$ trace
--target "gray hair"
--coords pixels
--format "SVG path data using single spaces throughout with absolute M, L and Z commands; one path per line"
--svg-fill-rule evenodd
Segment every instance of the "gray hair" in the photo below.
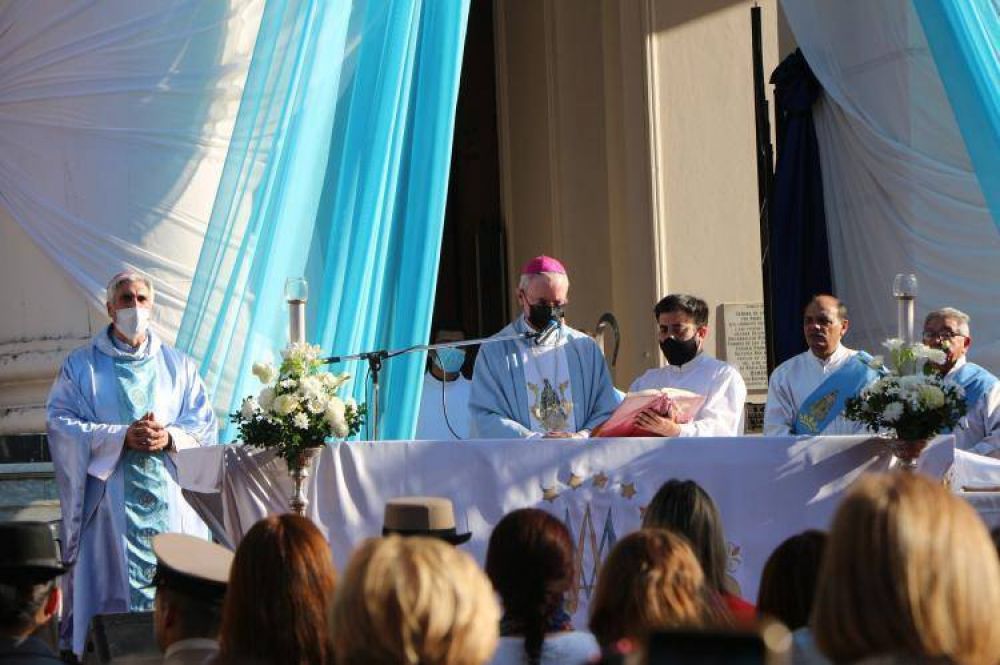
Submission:
M 525 274 L 520 275 L 518 287 L 521 291 L 527 289 L 532 280 L 540 276 L 545 275 L 555 278 L 561 278 L 565 280 L 568 285 L 569 282 L 568 275 L 564 273 L 542 272 L 541 273 Z
M 119 287 L 123 284 L 137 282 L 141 282 L 148 288 L 150 301 L 155 300 L 155 291 L 152 281 L 147 277 L 135 271 L 127 270 L 113 276 L 109 282 L 106 289 L 106 303 L 113 303 Z
M 925 319 L 925 325 L 932 320 L 952 319 L 959 323 L 959 333 L 967 337 L 970 335 L 970 316 L 955 308 L 949 307 L 944 307 L 932 311 L 928 313 Z

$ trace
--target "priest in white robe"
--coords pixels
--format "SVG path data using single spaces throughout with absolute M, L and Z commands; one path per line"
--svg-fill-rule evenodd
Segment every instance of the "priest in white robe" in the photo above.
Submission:
M 930 366 L 941 376 L 962 386 L 965 394 L 967 411 L 954 430 L 956 448 L 991 457 L 1000 457 L 1000 380 L 986 369 L 967 360 L 967 353 L 972 343 L 970 316 L 954 308 L 946 307 L 930 312 L 926 317 L 923 328 L 923 343 L 946 352 L 946 360 L 943 364 Z
M 705 400 L 690 422 L 678 423 L 669 415 L 663 416 L 652 410 L 644 410 L 637 415 L 635 424 L 645 430 L 666 437 L 726 437 L 743 435 L 744 425 L 744 408 L 747 392 L 744 380 L 735 367 L 704 354 L 704 343 L 709 331 L 709 316 L 707 302 L 691 295 L 671 294 L 659 301 L 654 308 L 654 315 L 657 321 L 659 346 L 668 363 L 665 367 L 650 369 L 632 383 L 629 392 L 651 389 L 672 388 L 687 390 L 702 396 Z
M 844 347 L 841 341 L 850 326 L 846 306 L 833 296 L 820 295 L 813 298 L 804 310 L 804 333 L 809 349 L 779 365 L 770 376 L 764 420 L 764 436 L 801 435 L 858 435 L 866 433 L 865 424 L 846 419 L 843 414 L 846 401 L 879 377 L 871 365 L 871 355 Z
M 469 400 L 470 429 L 472 438 L 588 438 L 591 431 L 610 417 L 621 399 L 614 388 L 602 353 L 590 337 L 565 325 L 561 311 L 568 301 L 569 280 L 565 269 L 558 260 L 539 255 L 522 268 L 517 294 L 523 315 L 498 333 L 495 337 L 535 336 L 485 344 L 481 346 L 474 369 Z
M 60 634 L 63 646 L 81 655 L 89 623 L 97 613 L 151 610 L 154 590 L 150 585 L 156 564 L 150 541 L 155 534 L 167 531 L 209 536 L 205 526 L 185 501 L 176 481 L 175 455 L 178 450 L 217 443 L 217 424 L 209 399 L 193 361 L 164 343 L 148 327 L 154 296 L 152 282 L 137 273 L 116 274 L 107 288 L 107 311 L 113 323 L 85 346 L 73 351 L 65 361 L 48 397 L 47 434 L 61 501 L 63 559 L 73 567 L 63 579 L 66 602 Z

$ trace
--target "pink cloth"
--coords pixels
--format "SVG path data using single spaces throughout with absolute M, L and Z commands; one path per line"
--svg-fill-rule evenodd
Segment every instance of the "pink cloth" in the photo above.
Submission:
M 521 275 L 531 275 L 543 273 L 548 273 L 567 274 L 565 269 L 562 263 L 556 259 L 545 255 L 541 255 L 531 259 L 525 263 L 521 270 Z

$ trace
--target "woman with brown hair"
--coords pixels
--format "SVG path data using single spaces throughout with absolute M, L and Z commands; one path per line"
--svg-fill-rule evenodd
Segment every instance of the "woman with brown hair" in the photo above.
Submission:
M 576 572 L 573 542 L 566 526 L 557 518 L 542 510 L 529 508 L 514 511 L 505 516 L 494 528 L 488 545 L 485 570 L 502 601 L 504 613 L 500 626 L 501 641 L 491 665 L 579 663 L 599 654 L 598 644 L 590 633 L 574 631 L 564 607 L 565 598 L 572 585 Z
M 668 529 L 684 536 L 689 542 L 703 570 L 707 586 L 719 596 L 734 619 L 741 624 L 751 624 L 756 618 L 756 610 L 753 605 L 737 595 L 735 582 L 727 574 L 728 550 L 720 514 L 715 503 L 707 492 L 695 481 L 670 479 L 661 486 L 646 509 L 642 523 L 643 528 L 655 527 Z
M 496 647 L 499 611 L 490 583 L 471 557 L 454 546 L 435 538 L 390 536 L 366 541 L 353 554 L 337 591 L 332 610 L 331 628 L 337 665 L 481 665 L 489 660 Z
M 789 630 L 794 631 L 807 626 L 812 610 L 820 567 L 827 537 L 823 531 L 808 530 L 785 539 L 769 556 L 764 566 L 758 591 L 757 608 L 760 613 L 780 620 Z
M 336 581 L 336 574 L 329 545 L 315 525 L 306 518 L 291 513 L 266 518 L 256 523 L 243 538 L 235 552 L 222 615 L 219 662 L 228 665 L 251 663 L 257 665 L 327 665 L 333 662 L 328 617 Z
M 667 628 L 715 626 L 721 624 L 721 617 L 696 556 L 685 539 L 664 529 L 650 528 L 630 534 L 615 546 L 601 567 L 594 596 L 591 602 L 589 626 L 602 648 L 619 648 L 628 652 L 629 646 L 622 647 L 619 642 L 626 640 L 634 644 L 643 642 L 651 632 Z
M 873 657 L 901 663 L 938 661 L 964 665 L 996 665 L 1000 660 L 1000 629 L 996 628 L 1000 610 L 1000 564 L 985 527 L 971 506 L 938 484 L 918 474 L 896 473 L 866 475 L 850 490 L 835 514 L 820 574 L 812 626 L 818 648 L 835 663 L 856 663 Z

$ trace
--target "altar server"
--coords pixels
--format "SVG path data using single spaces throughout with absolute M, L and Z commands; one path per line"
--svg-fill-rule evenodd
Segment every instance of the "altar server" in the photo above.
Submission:
M 471 436 L 475 438 L 585 438 L 611 415 L 620 400 L 613 386 L 604 358 L 596 344 L 589 336 L 564 324 L 562 309 L 568 302 L 569 279 L 565 269 L 558 260 L 544 255 L 533 258 L 523 266 L 517 292 L 522 315 L 496 335 L 504 337 L 525 333 L 546 333 L 537 338 L 482 344 L 474 369 L 469 404 Z
M 744 404 L 747 392 L 743 379 L 735 368 L 704 353 L 704 343 L 709 331 L 708 322 L 708 307 L 705 301 L 691 295 L 673 294 L 665 297 L 655 305 L 654 314 L 658 327 L 659 346 L 668 363 L 665 367 L 649 369 L 630 386 L 630 392 L 656 388 L 676 388 L 693 392 L 704 397 L 705 401 L 689 423 L 679 424 L 668 416 L 662 416 L 651 409 L 638 413 L 636 424 L 646 430 L 666 437 L 717 436 L 738 436 L 743 434 Z
M 467 439 L 469 434 L 468 411 L 469 392 L 471 383 L 467 376 L 471 375 L 473 361 L 467 348 L 446 347 L 428 352 L 427 363 L 417 422 L 416 440 L 440 440 Z M 433 336 L 434 344 L 464 340 L 466 336 L 460 331 L 441 330 Z
M 180 494 L 173 457 L 178 450 L 217 443 L 217 425 L 211 404 L 193 361 L 167 345 L 148 327 L 154 303 L 153 284 L 145 277 L 130 271 L 113 276 L 107 288 L 107 312 L 113 323 L 98 333 L 88 344 L 73 351 L 65 361 L 49 396 L 47 408 L 47 436 L 57 478 L 62 514 L 64 560 L 74 566 L 64 579 L 67 603 L 60 639 L 80 655 L 91 618 L 98 613 L 152 610 L 154 589 L 150 586 L 157 562 L 150 541 L 158 532 L 175 531 L 207 536 L 207 529 Z
M 962 386 L 965 392 L 967 411 L 954 431 L 957 448 L 994 457 L 1000 457 L 1000 380 L 984 368 L 968 361 L 966 355 L 972 343 L 969 316 L 954 308 L 946 307 L 930 312 L 926 317 L 923 328 L 923 343 L 946 352 L 946 361 L 940 365 L 931 365 L 938 374 Z
M 768 436 L 795 435 L 854 435 L 866 432 L 864 424 L 848 420 L 843 415 L 845 402 L 878 377 L 878 372 L 870 366 L 871 355 L 846 348 L 841 342 L 849 327 L 847 307 L 834 296 L 818 295 L 811 300 L 804 312 L 804 333 L 809 349 L 779 365 L 770 377 L 764 420 L 764 434 Z

